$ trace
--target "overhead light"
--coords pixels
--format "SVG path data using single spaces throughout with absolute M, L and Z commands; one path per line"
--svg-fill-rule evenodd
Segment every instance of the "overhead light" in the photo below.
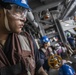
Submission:
M 46 20 L 50 18 L 51 14 L 50 16 L 50 13 L 48 9 L 44 11 L 46 13 L 43 14 L 43 18 Z
M 69 26 L 69 24 L 65 24 L 65 26 Z
M 38 23 L 35 21 L 34 16 L 32 12 L 33 11 L 28 11 L 27 15 L 27 19 L 31 22 L 33 26 L 38 27 Z

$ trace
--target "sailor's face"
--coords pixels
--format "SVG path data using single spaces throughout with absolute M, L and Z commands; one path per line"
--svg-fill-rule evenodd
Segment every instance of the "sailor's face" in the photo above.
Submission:
M 45 47 L 49 47 L 50 46 L 50 42 L 48 42 L 44 44 Z
M 7 10 L 7 17 L 10 30 L 13 32 L 19 33 L 22 32 L 22 29 L 24 25 L 24 23 L 26 20 L 26 11 L 21 11 L 21 10 L 17 8 L 13 8 L 12 10 Z
M 24 19 L 16 19 L 12 16 L 9 14 L 8 15 L 7 19 L 8 17 L 8 23 L 11 31 L 14 32 L 20 33 L 21 32 L 24 25 L 25 20 L 26 22 L 26 18 Z

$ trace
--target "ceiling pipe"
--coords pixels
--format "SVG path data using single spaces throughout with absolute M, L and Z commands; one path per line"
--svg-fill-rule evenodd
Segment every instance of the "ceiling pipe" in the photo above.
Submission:
M 68 13 L 68 11 L 71 12 L 69 11 L 75 0 L 71 0 L 67 7 L 61 16 L 60 18 L 63 19 L 67 17 L 67 15 L 69 15 L 69 14 L 67 14 Z M 66 15 L 67 14 L 67 15 Z
M 38 27 L 38 23 L 36 22 L 33 14 L 31 10 L 29 12 L 28 10 L 27 17 L 27 18 L 32 25 L 37 28 Z
M 72 11 L 76 9 L 76 1 L 74 1 L 70 7 L 70 8 L 64 17 L 65 19 L 71 12 Z M 73 11 L 73 13 L 74 13 L 74 12 Z

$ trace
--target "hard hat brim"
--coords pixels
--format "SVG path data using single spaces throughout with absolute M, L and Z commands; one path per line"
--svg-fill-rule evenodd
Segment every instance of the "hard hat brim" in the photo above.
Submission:
M 29 4 L 28 6 L 27 2 L 24 1 L 24 2 L 21 0 L 16 1 L 18 0 L 2 0 L 3 2 L 12 4 L 16 4 L 27 9 L 30 9 Z

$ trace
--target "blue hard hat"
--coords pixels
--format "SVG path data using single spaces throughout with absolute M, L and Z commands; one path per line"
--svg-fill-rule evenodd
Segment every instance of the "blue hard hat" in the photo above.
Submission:
M 28 4 L 27 5 L 27 0 L 2 0 L 2 1 L 7 3 L 16 4 L 20 6 L 28 9 L 29 8 L 30 8 Z
M 57 75 L 75 75 L 75 73 L 74 69 L 70 66 L 66 64 L 65 64 L 61 66 L 59 70 L 59 74 Z
M 46 36 L 42 36 L 40 39 L 41 43 L 45 43 L 50 42 L 49 38 Z

